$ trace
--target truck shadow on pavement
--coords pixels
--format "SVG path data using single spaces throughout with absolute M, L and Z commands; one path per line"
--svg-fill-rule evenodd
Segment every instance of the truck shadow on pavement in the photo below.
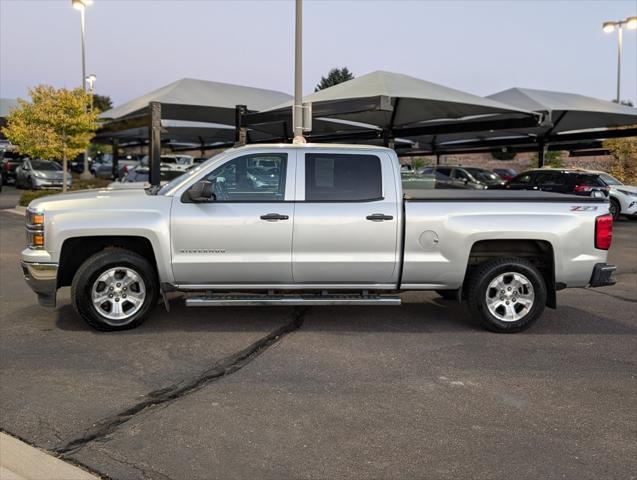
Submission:
M 328 306 L 307 308 L 305 318 L 311 320 L 303 325 L 302 330 L 334 331 L 341 333 L 383 332 L 426 333 L 432 334 L 454 332 L 480 332 L 486 335 L 498 335 L 483 330 L 477 321 L 472 318 L 466 306 L 442 299 L 436 299 L 421 303 L 407 303 L 399 307 L 385 306 Z M 95 332 L 96 334 L 117 335 L 143 335 L 174 331 L 187 332 L 242 332 L 264 330 L 275 319 L 285 320 L 293 311 L 293 307 L 186 307 L 179 297 L 171 300 L 171 311 L 167 313 L 160 303 L 145 323 L 135 329 L 109 333 Z M 542 318 L 528 330 L 519 334 L 542 335 L 572 335 L 591 334 L 602 335 L 637 335 L 637 327 L 575 307 L 564 305 L 555 310 L 546 308 Z M 92 331 L 76 313 L 70 304 L 58 307 L 55 327 L 64 331 Z

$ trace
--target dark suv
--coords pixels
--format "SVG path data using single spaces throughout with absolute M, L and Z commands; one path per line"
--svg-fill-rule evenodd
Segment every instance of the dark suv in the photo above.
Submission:
M 559 193 L 571 194 L 587 196 L 594 196 L 597 192 L 601 192 L 607 196 L 609 191 L 609 187 L 602 179 L 599 174 L 577 170 L 561 169 L 551 169 L 543 168 L 527 171 L 522 173 L 512 179 L 507 186 L 508 189 L 519 190 L 538 190 Z

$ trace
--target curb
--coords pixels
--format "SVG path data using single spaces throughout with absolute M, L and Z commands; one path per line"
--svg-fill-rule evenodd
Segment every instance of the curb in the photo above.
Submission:
M 27 207 L 17 206 L 11 209 L 4 209 L 0 210 L 1 211 L 5 212 L 9 212 L 13 214 L 25 216 L 26 214 Z
M 99 478 L 89 472 L 64 461 L 46 452 L 32 446 L 0 431 L 0 449 L 3 453 L 0 457 L 0 478 L 4 479 L 27 480 L 51 479 L 78 480 L 99 480 Z

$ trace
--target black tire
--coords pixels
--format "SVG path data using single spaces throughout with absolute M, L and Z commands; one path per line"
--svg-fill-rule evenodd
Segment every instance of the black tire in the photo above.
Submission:
M 444 299 L 453 301 L 457 300 L 458 296 L 458 291 L 456 290 L 436 290 L 436 293 Z
M 610 200 L 610 205 L 609 210 L 613 217 L 613 221 L 615 222 L 619 220 L 621 212 L 621 205 L 616 199 L 612 198 Z
M 101 331 L 111 331 L 131 329 L 140 326 L 158 302 L 159 292 L 159 284 L 156 272 L 148 260 L 136 253 L 123 249 L 114 248 L 101 251 L 88 258 L 80 267 L 74 276 L 71 288 L 71 296 L 75 310 L 91 327 Z M 125 323 L 113 324 L 113 321 L 102 315 L 93 304 L 91 297 L 92 288 L 98 277 L 108 270 L 116 267 L 130 268 L 140 275 L 144 282 L 146 294 L 141 306 L 138 311 L 129 318 L 125 319 Z
M 29 179 L 29 189 L 32 190 L 36 190 L 37 188 L 35 184 L 35 182 L 31 176 Z
M 482 265 L 471 275 L 468 288 L 468 305 L 473 315 L 480 319 L 482 326 L 491 331 L 499 333 L 512 333 L 521 331 L 531 326 L 541 315 L 546 305 L 547 293 L 546 283 L 542 274 L 529 262 L 520 258 L 512 257 L 508 258 L 499 258 L 488 262 Z M 489 310 L 486 300 L 490 283 L 499 276 L 508 273 L 519 273 L 525 276 L 532 285 L 534 296 L 533 303 L 528 311 L 520 319 L 512 321 L 504 321 L 500 319 Z

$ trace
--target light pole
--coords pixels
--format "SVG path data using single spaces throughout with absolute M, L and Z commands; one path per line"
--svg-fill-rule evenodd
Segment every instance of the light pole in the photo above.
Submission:
M 94 89 L 94 85 L 97 78 L 95 74 L 89 74 L 85 79 L 86 83 L 90 84 L 89 85 L 90 101 L 90 106 L 91 112 L 93 109 Z
M 303 116 L 302 93 L 302 0 L 295 0 L 295 77 L 294 88 L 293 122 L 293 134 L 294 142 L 303 143 Z
M 93 0 L 71 0 L 73 8 L 74 8 L 80 12 L 81 28 L 81 40 L 82 62 L 82 80 L 81 84 L 85 93 L 86 91 L 86 72 L 85 49 L 85 11 L 87 7 L 93 3 Z M 80 178 L 92 178 L 89 171 L 87 150 L 84 154 L 84 167 Z
M 629 29 L 637 29 L 637 17 L 628 17 L 627 19 L 618 21 L 608 21 L 603 23 L 603 32 L 611 34 L 616 28 L 618 32 L 618 49 L 617 72 L 617 87 L 616 102 L 621 103 L 620 85 L 621 73 L 622 41 L 623 43 L 623 28 L 624 26 Z

